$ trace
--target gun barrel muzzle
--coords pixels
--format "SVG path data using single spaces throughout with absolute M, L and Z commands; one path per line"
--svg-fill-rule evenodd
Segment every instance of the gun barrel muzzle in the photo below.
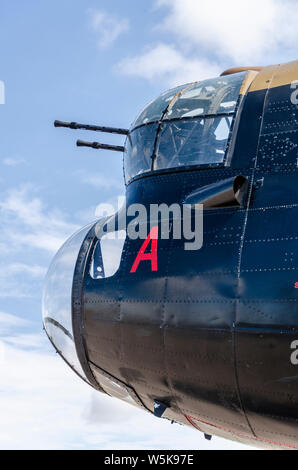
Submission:
M 79 140 L 78 139 L 76 143 L 78 147 L 89 147 L 95 149 L 111 150 L 112 151 L 124 152 L 124 150 L 125 150 L 123 146 L 110 145 L 106 144 L 102 144 L 98 142 L 90 142 Z

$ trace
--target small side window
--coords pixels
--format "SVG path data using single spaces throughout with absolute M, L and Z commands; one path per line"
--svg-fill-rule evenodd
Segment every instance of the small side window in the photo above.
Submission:
M 116 232 L 112 232 L 105 235 L 95 244 L 93 251 L 92 259 L 90 267 L 90 274 L 93 279 L 99 279 L 108 278 L 114 275 L 119 269 L 123 250 L 124 243 L 126 236 L 126 232 L 123 230 Z
M 113 397 L 115 397 L 135 406 L 137 406 L 137 404 L 132 397 L 125 388 L 107 377 L 100 373 L 98 369 L 91 363 L 89 363 L 90 367 L 95 378 L 100 385 L 107 394 Z

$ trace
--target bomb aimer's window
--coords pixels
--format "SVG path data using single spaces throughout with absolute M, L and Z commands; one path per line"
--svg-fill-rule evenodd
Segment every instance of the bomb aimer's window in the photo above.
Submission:
M 56 349 L 70 366 L 82 377 L 87 380 L 77 355 L 74 339 L 72 316 L 72 297 L 73 277 L 77 260 L 83 241 L 91 228 L 93 224 L 90 224 L 77 232 L 65 242 L 55 256 L 48 271 L 45 281 L 43 296 L 42 306 L 44 327 L 48 336 Z

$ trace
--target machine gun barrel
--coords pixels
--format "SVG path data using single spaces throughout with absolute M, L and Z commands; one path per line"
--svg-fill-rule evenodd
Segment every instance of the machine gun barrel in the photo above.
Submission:
M 54 126 L 57 127 L 64 127 L 77 130 L 77 129 L 81 129 L 100 132 L 109 133 L 113 134 L 128 135 L 129 131 L 128 129 L 116 128 L 107 127 L 84 124 L 80 124 L 75 122 L 65 122 L 57 120 L 54 121 Z
M 112 150 L 113 151 L 124 152 L 124 147 L 122 146 L 110 145 L 106 144 L 102 144 L 98 142 L 88 142 L 80 140 L 77 140 L 76 144 L 80 147 L 90 147 L 96 149 Z

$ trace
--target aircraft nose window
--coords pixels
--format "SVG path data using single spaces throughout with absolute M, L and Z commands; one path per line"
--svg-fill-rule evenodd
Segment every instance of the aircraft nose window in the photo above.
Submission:
M 90 274 L 93 279 L 100 279 L 107 278 L 112 276 L 118 271 L 120 264 L 123 251 L 123 248 L 126 236 L 126 231 L 122 230 L 123 231 L 114 232 L 104 235 L 101 239 L 96 242 L 94 249 L 91 263 L 90 268 Z
M 125 146 L 124 163 L 125 176 L 127 183 L 134 177 L 149 171 L 196 165 L 219 165 L 224 163 L 229 145 L 229 141 L 239 99 L 241 87 L 248 75 L 246 71 L 234 74 L 181 86 L 164 94 L 145 108 L 134 123 L 129 133 Z
M 72 292 L 73 276 L 78 254 L 84 239 L 92 226 L 92 224 L 79 231 L 70 238 L 65 243 L 58 251 L 53 260 L 46 276 L 43 292 L 42 310 L 43 314 L 43 323 L 48 336 L 57 350 L 70 366 L 82 377 L 87 380 L 81 366 L 77 355 L 73 336 L 72 319 Z

